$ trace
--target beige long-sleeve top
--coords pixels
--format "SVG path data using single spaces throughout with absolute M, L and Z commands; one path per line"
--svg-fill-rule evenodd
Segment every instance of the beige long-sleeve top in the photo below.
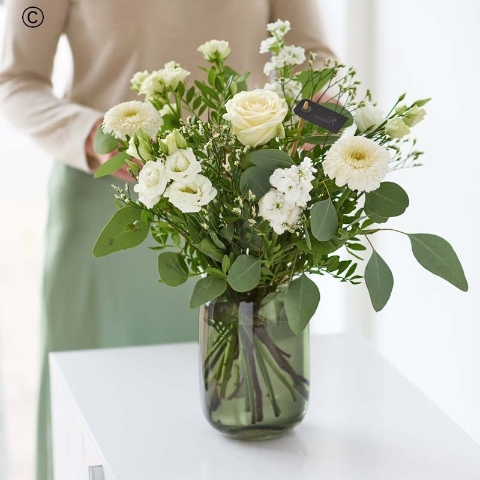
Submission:
M 6 31 L 0 63 L 0 109 L 14 125 L 31 137 L 54 158 L 76 168 L 89 172 L 84 147 L 86 139 L 93 126 L 109 108 L 120 102 L 138 98 L 137 93 L 130 91 L 130 77 L 139 70 L 157 70 L 170 60 L 175 60 L 192 73 L 189 82 L 203 75 L 197 66 L 206 64 L 197 50 L 197 46 L 212 38 L 229 40 L 232 52 L 228 63 L 239 72 L 252 71 L 248 86 L 263 86 L 268 79 L 263 73 L 263 66 L 268 56 L 259 54 L 259 46 L 262 39 L 267 38 L 266 23 L 279 19 L 291 21 L 292 29 L 286 41 L 316 53 L 320 62 L 334 55 L 325 43 L 317 0 L 48 0 L 7 0 Z M 51 76 L 54 58 L 59 38 L 62 34 L 66 35 L 72 51 L 74 67 L 67 91 L 62 100 L 52 94 Z M 44 16 L 43 24 L 35 28 L 28 28 L 22 20 L 22 13 L 33 4 L 41 9 Z M 33 21 L 41 17 L 30 16 Z

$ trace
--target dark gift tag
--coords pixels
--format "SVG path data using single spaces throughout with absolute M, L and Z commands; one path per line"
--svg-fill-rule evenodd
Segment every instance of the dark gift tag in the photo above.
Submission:
M 298 116 L 327 130 L 333 133 L 338 133 L 343 126 L 347 122 L 348 117 L 327 108 L 308 99 L 302 99 L 299 104 L 295 107 L 294 112 Z

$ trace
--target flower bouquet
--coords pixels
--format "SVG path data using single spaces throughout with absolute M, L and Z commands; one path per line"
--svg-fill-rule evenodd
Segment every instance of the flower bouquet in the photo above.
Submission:
M 151 231 L 158 256 L 159 279 L 171 288 L 198 277 L 189 306 L 200 309 L 200 332 L 203 404 L 207 420 L 223 433 L 239 438 L 268 438 L 280 434 L 298 424 L 305 414 L 308 398 L 308 324 L 320 301 L 319 289 L 309 274 L 330 275 L 345 283 L 360 284 L 363 277 L 356 273 L 357 263 L 370 250 L 364 278 L 375 311 L 383 309 L 393 289 L 393 274 L 370 240 L 379 230 L 397 231 L 383 226 L 389 219 L 403 214 L 410 203 L 406 191 L 386 177 L 397 169 L 418 166 L 421 153 L 409 137 L 410 129 L 424 118 L 426 99 L 405 104 L 403 94 L 386 115 L 373 104 L 370 93 L 357 102 L 355 71 L 332 61 L 317 69 L 314 54 L 307 59 L 302 48 L 284 43 L 290 24 L 280 20 L 267 26 L 270 36 L 260 44 L 260 52 L 270 55 L 264 69 L 270 80 L 263 88 L 247 89 L 247 73 L 239 74 L 225 63 L 231 49 L 226 41 L 211 40 L 197 48 L 209 65 L 203 68 L 205 79 L 187 87 L 188 72 L 172 60 L 159 71 L 136 73 L 131 86 L 145 99 L 116 105 L 107 112 L 94 142 L 98 153 L 119 152 L 97 170 L 95 177 L 109 175 L 126 164 L 136 183 L 132 192 L 128 184 L 115 192 L 120 206 L 98 238 L 92 253 L 97 257 L 140 245 Z M 461 264 L 449 243 L 434 234 L 398 232 L 409 237 L 413 254 L 422 266 L 465 292 L 469 288 Z

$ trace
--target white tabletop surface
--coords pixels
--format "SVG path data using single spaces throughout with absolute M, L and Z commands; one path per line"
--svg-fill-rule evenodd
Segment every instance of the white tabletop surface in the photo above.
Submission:
M 309 411 L 302 424 L 284 437 L 264 442 L 245 442 L 229 439 L 211 428 L 203 417 L 199 401 L 197 344 L 183 344 L 58 353 L 52 355 L 52 362 L 61 372 L 115 480 L 187 479 L 218 480 L 314 480 L 480 480 L 480 447 L 360 337 L 350 334 L 312 337 L 311 390 Z

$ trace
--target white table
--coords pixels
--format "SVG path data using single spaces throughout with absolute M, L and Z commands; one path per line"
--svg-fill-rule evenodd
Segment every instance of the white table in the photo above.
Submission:
M 311 401 L 307 415 L 302 424 L 284 437 L 266 442 L 243 442 L 230 439 L 213 430 L 202 417 L 198 389 L 197 344 L 183 344 L 59 353 L 51 354 L 54 440 L 56 480 L 87 480 L 89 466 L 102 465 L 106 480 L 168 480 L 172 479 L 233 480 L 318 480 L 480 480 L 480 447 L 377 353 L 361 337 L 346 335 L 312 337 Z

